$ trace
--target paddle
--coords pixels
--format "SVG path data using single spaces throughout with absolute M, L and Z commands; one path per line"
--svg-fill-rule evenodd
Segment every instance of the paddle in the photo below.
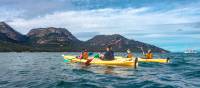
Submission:
M 145 56 L 145 51 L 144 53 L 143 47 L 137 47 L 141 49 L 143 55 Z
M 169 63 L 170 58 L 168 56 L 167 59 L 167 63 Z
M 134 68 L 136 69 L 137 68 L 138 58 L 136 56 L 134 63 Z
M 85 63 L 86 67 L 87 65 L 88 67 L 94 58 L 89 58 L 91 59 L 88 59 Z
M 144 47 L 137 47 L 141 49 L 143 56 L 145 54 L 143 48 Z
M 93 59 L 101 57 L 98 55 L 100 54 L 96 54 L 93 58 L 88 59 L 85 63 L 86 66 L 89 66 Z
M 100 56 L 101 55 L 98 54 L 94 55 L 94 58 L 100 58 Z

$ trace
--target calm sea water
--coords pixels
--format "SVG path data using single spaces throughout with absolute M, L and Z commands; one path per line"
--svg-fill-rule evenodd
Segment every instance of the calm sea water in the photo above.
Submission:
M 183 54 L 179 53 L 163 54 L 162 55 L 158 54 L 154 55 L 157 57 L 170 57 L 172 62 L 167 64 L 151 63 L 140 63 L 137 69 L 132 68 L 118 67 L 112 67 L 92 66 L 86 67 L 80 64 L 74 64 L 64 63 L 61 55 L 64 53 L 49 53 L 43 52 L 41 53 L 0 53 L 0 88 L 141 88 L 154 88 L 158 87 L 175 88 L 200 88 L 200 54 Z M 78 53 L 68 53 L 66 54 L 78 55 Z M 116 53 L 116 55 L 126 55 L 123 53 Z M 140 56 L 140 53 L 135 55 Z

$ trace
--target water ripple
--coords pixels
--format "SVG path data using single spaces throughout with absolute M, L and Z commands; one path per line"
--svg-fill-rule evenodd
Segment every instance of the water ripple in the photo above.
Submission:
M 137 69 L 132 68 L 120 67 L 115 67 L 97 66 L 93 65 L 86 67 L 81 64 L 74 64 L 64 63 L 62 56 L 61 58 L 62 53 L 56 53 L 52 52 L 50 53 L 44 52 L 39 53 L 0 53 L 0 57 L 5 57 L 0 59 L 0 88 L 200 88 L 200 77 L 199 72 L 200 74 L 200 54 L 189 55 L 178 53 L 180 54 L 174 53 L 161 55 L 157 54 L 156 57 L 171 57 L 171 62 L 167 64 L 151 63 L 140 63 Z M 67 53 L 72 55 L 76 55 L 79 53 Z M 116 53 L 116 55 L 125 55 L 122 53 Z M 142 54 L 135 54 L 136 56 L 140 56 Z

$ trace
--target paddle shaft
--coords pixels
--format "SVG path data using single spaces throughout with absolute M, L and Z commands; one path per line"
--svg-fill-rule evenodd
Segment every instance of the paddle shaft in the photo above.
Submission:
M 144 56 L 145 54 L 143 48 L 144 47 L 139 47 L 141 50 L 143 54 Z

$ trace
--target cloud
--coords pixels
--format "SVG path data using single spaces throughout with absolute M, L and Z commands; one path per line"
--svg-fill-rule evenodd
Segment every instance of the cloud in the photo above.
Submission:
M 92 37 L 97 34 L 121 34 L 129 38 L 157 45 L 163 47 L 168 50 L 169 46 L 174 46 L 167 42 L 170 38 L 174 42 L 178 44 L 177 38 L 181 38 L 192 39 L 190 40 L 195 41 L 200 38 L 198 37 L 199 33 L 199 26 L 198 24 L 194 26 L 183 24 L 184 23 L 189 23 L 198 22 L 200 18 L 199 13 L 200 9 L 196 7 L 193 2 L 191 5 L 183 6 L 178 6 L 171 9 L 155 9 L 156 7 L 149 5 L 137 7 L 137 8 L 132 6 L 133 4 L 124 8 L 119 4 L 115 6 L 112 5 L 108 6 L 100 6 L 101 8 L 95 8 L 89 9 L 92 7 L 89 3 L 95 3 L 93 2 L 88 2 L 89 5 L 82 8 L 88 7 L 87 9 L 81 10 L 74 10 L 74 5 L 76 9 L 79 8 L 80 3 L 76 2 L 67 2 L 63 0 L 60 0 L 57 2 L 53 0 L 51 2 L 45 3 L 47 1 L 38 1 L 39 5 L 33 6 L 29 3 L 35 3 L 30 0 L 24 3 L 20 2 L 17 6 L 13 5 L 3 6 L 6 7 L 11 7 L 7 10 L 4 8 L 0 8 L 1 13 L 0 14 L 0 21 L 6 21 L 13 27 L 24 34 L 26 34 L 30 29 L 42 27 L 51 27 L 49 26 L 66 28 L 74 34 L 81 39 L 86 40 Z M 65 2 L 69 4 L 65 7 L 67 8 L 62 8 Z M 20 10 L 13 9 L 12 11 L 11 8 L 17 8 Z M 118 6 L 121 8 L 114 8 Z M 186 43 L 180 42 L 184 45 Z M 56 2 L 53 5 L 52 2 Z M 182 31 L 176 31 L 180 29 Z M 160 40 L 162 42 L 156 42 Z M 163 44 L 169 44 L 167 46 Z M 161 8 L 166 8 L 164 7 L 158 7 Z
M 12 20 L 14 21 L 9 23 L 18 29 L 22 30 L 26 29 L 31 29 L 37 27 L 45 27 L 50 26 L 61 27 L 65 27 L 72 30 L 72 31 L 76 32 L 83 29 L 85 30 L 92 31 L 98 31 L 102 33 L 113 33 L 113 31 L 120 32 L 123 30 L 141 30 L 146 29 L 143 31 L 149 31 L 144 27 L 142 27 L 144 25 L 164 24 L 179 23 L 184 23 L 196 21 L 200 18 L 199 16 L 195 16 L 191 17 L 186 16 L 182 17 L 182 13 L 177 14 L 177 12 L 173 11 L 169 11 L 165 13 L 161 13 L 147 12 L 152 8 L 148 7 L 143 7 L 141 8 L 133 9 L 135 8 L 118 9 L 113 9 L 109 8 L 105 9 L 90 10 L 78 11 L 73 11 L 57 12 L 43 16 L 34 18 L 33 19 L 29 19 L 17 18 Z M 141 26 L 138 27 L 138 25 L 143 25 Z M 150 29 L 155 27 L 150 27 L 152 28 L 147 28 Z M 157 31 L 159 30 L 155 30 L 153 31 Z
M 43 15 L 54 13 L 56 11 L 60 11 L 71 10 L 67 8 L 73 8 L 72 4 L 70 0 L 37 0 L 39 1 L 31 0 L 27 0 L 23 1 L 19 0 L 1 0 L 0 3 L 0 9 L 2 9 L 6 8 L 8 12 L 9 11 L 11 10 L 20 11 L 24 11 L 23 18 L 30 19 L 30 18 L 34 18 L 38 16 L 45 16 Z
M 170 10 L 179 8 L 180 9 L 187 7 L 194 7 L 195 9 L 199 7 L 200 3 L 199 0 L 192 0 L 194 1 L 186 0 L 180 0 L 171 2 L 171 0 L 150 0 L 152 1 L 146 0 L 108 0 L 104 1 L 100 0 L 37 0 L 39 1 L 31 0 L 22 1 L 20 0 L 0 0 L 0 9 L 5 8 L 8 10 L 6 11 L 13 10 L 20 11 L 24 11 L 23 17 L 26 18 L 34 18 L 38 16 L 43 16 L 49 14 L 51 14 L 57 11 L 61 11 L 59 12 L 66 11 L 74 11 L 87 10 L 106 9 L 106 8 L 119 9 L 134 8 L 149 7 L 154 8 L 150 10 L 153 11 L 158 11 L 158 12 L 162 11 L 164 12 Z M 188 11 L 192 10 L 191 8 L 190 10 L 186 10 Z
M 14 19 L 22 17 L 22 15 L 20 15 L 24 13 L 24 11 L 20 10 L 22 11 L 11 10 L 7 11 L 9 10 L 5 8 L 1 8 L 0 11 L 1 12 L 0 15 L 0 21 L 4 21 L 8 22 L 13 20 L 11 19 Z

